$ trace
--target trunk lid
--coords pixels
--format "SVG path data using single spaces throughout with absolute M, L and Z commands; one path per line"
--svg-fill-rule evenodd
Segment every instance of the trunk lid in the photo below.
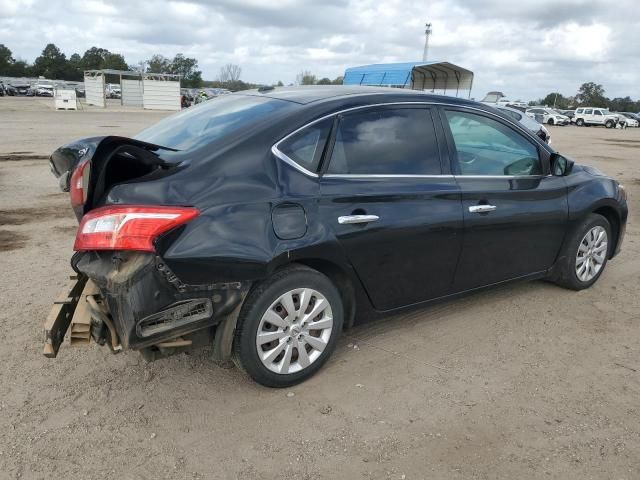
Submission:
M 62 191 L 71 192 L 72 206 L 78 220 L 88 211 L 94 208 L 113 185 L 142 178 L 151 175 L 155 178 L 169 174 L 178 169 L 181 163 L 167 161 L 159 157 L 159 151 L 175 152 L 177 150 L 126 137 L 114 136 L 102 136 L 85 138 L 61 147 L 54 151 L 50 157 L 50 169 L 59 180 L 59 185 Z M 74 179 L 74 172 L 81 174 L 79 179 Z M 72 183 L 72 179 L 78 183 Z M 76 192 L 80 189 L 81 193 Z

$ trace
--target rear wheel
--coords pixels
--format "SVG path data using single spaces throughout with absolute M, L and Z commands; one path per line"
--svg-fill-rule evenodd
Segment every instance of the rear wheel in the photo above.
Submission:
M 343 306 L 339 292 L 326 276 L 307 267 L 295 266 L 278 272 L 250 292 L 240 314 L 234 344 L 234 361 L 257 382 L 270 387 L 286 387 L 302 382 L 318 371 L 327 360 L 334 349 L 343 326 Z
M 584 124 L 584 120 L 582 118 L 578 118 L 580 119 L 577 119 L 575 123 L 576 123 L 577 126 L 583 126 Z
M 576 290 L 581 290 L 589 287 L 597 281 L 606 266 L 610 248 L 610 243 L 612 238 L 610 225 L 606 218 L 598 214 L 590 214 L 575 230 L 567 243 L 558 267 L 558 277 L 555 282 L 564 287 Z

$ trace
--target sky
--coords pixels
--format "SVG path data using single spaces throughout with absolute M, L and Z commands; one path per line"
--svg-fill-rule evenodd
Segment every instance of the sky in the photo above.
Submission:
M 334 78 L 343 74 L 345 68 L 364 64 L 422 60 L 425 22 L 433 23 L 428 59 L 452 62 L 475 72 L 473 97 L 480 100 L 488 90 L 501 90 L 511 99 L 533 100 L 554 91 L 573 96 L 583 82 L 592 81 L 604 85 L 608 97 L 625 96 L 640 99 L 640 0 L 301 0 L 205 0 L 187 1 L 149 0 L 0 0 L 0 41 L 13 51 L 14 57 L 33 62 L 47 43 L 55 43 L 68 56 L 96 46 L 124 55 L 129 64 L 135 64 L 157 53 L 170 57 L 178 53 L 197 58 L 205 79 L 215 80 L 222 65 L 232 63 L 242 66 L 242 80 L 254 83 L 294 82 L 299 71 L 308 70 L 318 77 Z

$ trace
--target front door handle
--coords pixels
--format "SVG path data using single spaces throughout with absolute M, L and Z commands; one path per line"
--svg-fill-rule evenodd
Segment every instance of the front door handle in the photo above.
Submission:
M 379 220 L 379 216 L 375 215 L 349 215 L 343 216 L 338 217 L 338 224 L 355 224 L 375 222 L 375 221 Z
M 487 213 L 496 210 L 497 207 L 493 205 L 476 205 L 472 206 L 469 206 L 469 212 L 474 213 Z

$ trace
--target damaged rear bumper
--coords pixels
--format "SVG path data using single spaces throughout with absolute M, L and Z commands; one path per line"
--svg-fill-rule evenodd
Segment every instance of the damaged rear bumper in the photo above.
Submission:
M 72 266 L 78 274 L 78 284 L 73 292 L 61 295 L 68 302 L 52 310 L 45 331 L 45 355 L 54 357 L 70 324 L 79 299 L 85 300 L 81 293 L 87 280 L 96 285 L 99 294 L 87 298 L 87 311 L 90 316 L 90 335 L 99 344 L 108 344 L 113 350 L 126 349 L 141 350 L 159 346 L 182 346 L 182 341 L 175 340 L 203 329 L 213 330 L 222 322 L 231 322 L 233 327 L 241 304 L 249 288 L 248 282 L 237 282 L 202 285 L 187 285 L 180 281 L 163 262 L 161 258 L 151 253 L 102 251 L 76 253 L 72 260 Z M 51 321 L 53 317 L 58 318 L 57 322 Z M 58 309 L 62 314 L 53 311 Z

